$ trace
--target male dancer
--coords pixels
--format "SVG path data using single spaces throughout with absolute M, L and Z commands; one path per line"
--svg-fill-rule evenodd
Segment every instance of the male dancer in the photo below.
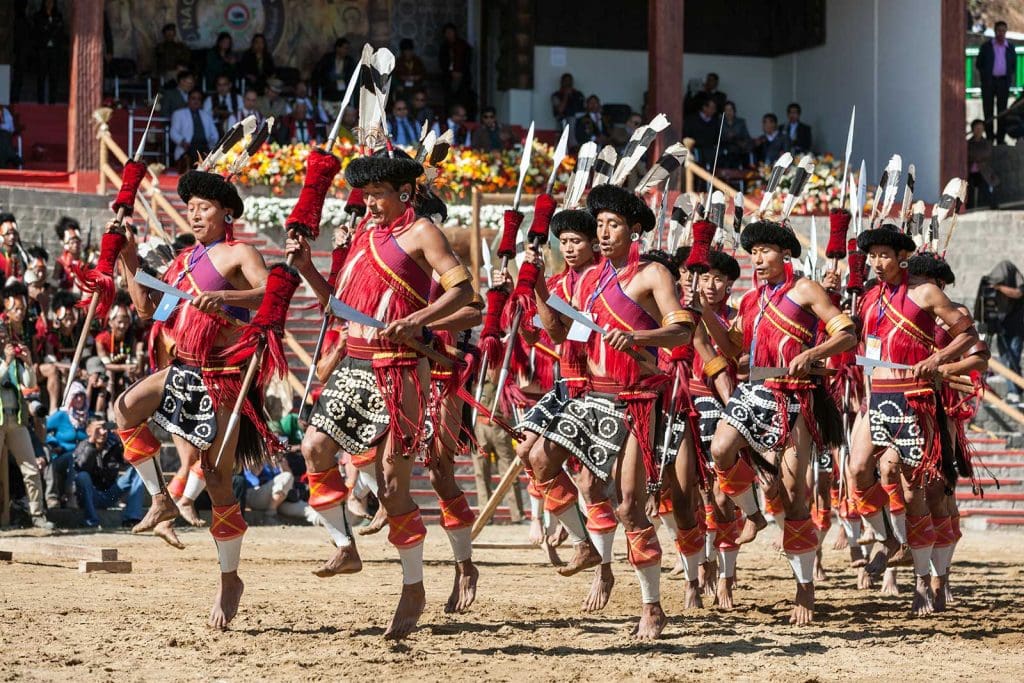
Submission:
M 789 259 L 800 256 L 800 244 L 789 226 L 761 219 L 748 225 L 741 234 L 741 245 L 752 257 L 758 287 L 744 296 L 730 337 L 712 315 L 707 318 L 708 329 L 722 350 L 735 359 L 742 351 L 750 354 L 751 381 L 738 386 L 729 401 L 710 445 L 721 489 L 735 501 L 747 518 L 736 544 L 749 543 L 766 524 L 752 490 L 754 471 L 738 454 L 746 445 L 763 455 L 785 449 L 780 474 L 785 515 L 782 543 L 798 583 L 791 623 L 806 624 L 813 620 L 814 591 L 812 574 L 817 538 L 810 516 L 805 482 L 808 463 L 814 449 L 841 441 L 841 419 L 821 385 L 809 378 L 813 365 L 856 344 L 852 319 L 841 313 L 818 283 L 805 278 L 795 279 Z M 753 373 L 761 367 L 786 374 L 761 380 Z M 818 321 L 824 321 L 828 340 L 815 346 Z M 744 338 L 736 344 L 739 330 Z
M 251 353 L 241 355 L 235 345 L 252 309 L 259 308 L 267 290 L 268 272 L 261 255 L 254 247 L 231 241 L 230 223 L 242 214 L 243 204 L 235 188 L 219 174 L 191 171 L 180 178 L 177 191 L 187 206 L 187 218 L 199 244 L 181 254 L 165 276 L 166 281 L 195 296 L 191 303 L 176 310 L 168 323 L 175 330 L 176 358 L 170 366 L 141 380 L 120 396 L 113 407 L 119 435 L 124 443 L 125 458 L 136 468 L 154 502 L 133 533 L 149 530 L 179 514 L 165 487 L 156 462 L 161 447 L 146 423 L 151 418 L 170 432 L 181 457 L 202 458 L 207 465 L 207 487 L 214 507 L 211 531 L 217 546 L 222 579 L 209 620 L 211 627 L 224 629 L 235 616 L 244 587 L 237 570 L 246 525 L 232 491 L 232 476 L 236 461 L 245 466 L 262 461 L 278 442 L 262 420 L 258 386 L 249 395 L 239 428 L 229 435 L 226 425 L 241 386 L 241 372 Z M 122 271 L 139 317 L 151 319 L 159 306 L 159 296 L 134 280 L 140 262 L 134 240 L 129 237 L 123 250 Z M 225 439 L 224 456 L 214 469 L 213 455 L 219 452 Z M 177 541 L 169 524 L 166 531 Z
M 635 634 L 642 639 L 658 638 L 667 620 L 660 603 L 660 575 L 661 551 L 654 528 L 645 514 L 646 492 L 660 488 L 653 444 L 654 407 L 668 378 L 657 370 L 653 350 L 689 343 L 695 322 L 693 315 L 680 307 L 674 279 L 665 266 L 655 262 L 639 262 L 639 242 L 641 234 L 654 228 L 653 214 L 638 196 L 615 185 L 601 185 L 591 190 L 586 203 L 597 222 L 597 233 L 604 261 L 581 279 L 571 304 L 609 332 L 602 336 L 591 333 L 575 353 L 580 365 L 585 362 L 590 385 L 579 397 L 570 399 L 544 429 L 529 455 L 534 474 L 548 495 L 572 487 L 561 468 L 572 454 L 602 482 L 613 476 L 619 503 L 615 513 L 626 531 L 630 559 L 640 580 L 643 608 Z M 568 530 L 576 551 L 568 567 L 576 571 L 600 565 L 603 558 L 585 536 L 583 524 L 576 509 L 566 509 L 557 518 Z M 553 339 L 566 333 L 560 329 L 549 329 Z M 542 314 L 549 320 L 555 317 L 551 310 Z M 567 320 L 560 319 L 559 328 L 569 326 Z M 538 309 L 543 311 L 547 303 L 539 302 Z M 528 421 L 522 428 L 533 430 Z
M 422 340 L 422 328 L 456 312 L 473 297 L 467 270 L 460 265 L 442 231 L 428 219 L 417 218 L 412 202 L 417 180 L 423 173 L 422 165 L 396 152 L 394 158 L 382 152 L 352 160 L 345 171 L 349 186 L 362 189 L 368 213 L 359 226 L 338 281 L 337 293 L 340 300 L 386 325 L 379 329 L 349 321 L 346 356 L 333 372 L 314 409 L 302 446 L 311 488 L 311 506 L 319 513 L 339 550 L 322 568 L 330 573 L 351 573 L 362 568 L 346 523 L 342 504 L 348 493 L 334 459 L 339 449 L 358 454 L 376 446 L 380 465 L 379 497 L 388 514 L 389 540 L 399 549 L 403 570 L 403 591 L 385 638 L 403 639 L 413 631 L 426 602 L 422 578 L 422 550 L 426 529 L 408 488 L 415 456 L 423 450 L 429 371 L 427 360 L 407 344 Z M 289 240 L 288 252 L 295 255 L 295 265 L 324 305 L 332 289 L 309 259 L 308 246 L 302 238 Z M 428 304 L 432 272 L 441 273 L 442 296 Z
M 865 252 L 879 282 L 865 297 L 862 308 L 865 354 L 868 358 L 909 366 L 908 370 L 877 367 L 871 370 L 871 393 L 867 421 L 860 423 L 853 436 L 850 470 L 853 493 L 863 520 L 886 547 L 868 564 L 869 573 L 879 574 L 890 554 L 898 549 L 898 542 L 887 534 L 882 514 L 890 499 L 875 476 L 876 463 L 881 457 L 899 458 L 902 490 L 906 504 L 907 538 L 913 558 L 916 583 L 912 611 L 916 616 L 933 612 L 929 564 L 935 539 L 933 523 L 922 488 L 938 474 L 942 452 L 934 383 L 940 377 L 939 367 L 961 358 L 979 341 L 970 316 L 962 313 L 934 283 L 908 274 L 908 260 L 916 246 L 912 238 L 889 223 L 858 235 L 858 248 Z M 942 349 L 935 349 L 937 318 L 945 325 L 951 341 Z

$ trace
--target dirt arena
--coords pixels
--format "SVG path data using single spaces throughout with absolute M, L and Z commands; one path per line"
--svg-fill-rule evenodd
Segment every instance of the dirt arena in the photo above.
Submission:
M 710 607 L 681 615 L 682 591 L 679 582 L 663 580 L 663 604 L 671 619 L 662 640 L 653 644 L 631 643 L 628 634 L 636 619 L 638 588 L 620 534 L 614 595 L 604 613 L 586 617 L 578 610 L 592 574 L 564 579 L 543 563 L 539 550 L 479 550 L 481 578 L 477 602 L 468 615 L 443 614 L 453 571 L 442 559 L 450 552 L 443 531 L 433 525 L 428 533 L 426 578 L 428 605 L 419 630 L 405 644 L 390 645 L 381 638 L 397 598 L 401 567 L 382 535 L 359 542 L 365 565 L 361 575 L 320 580 L 309 573 L 329 552 L 322 530 L 306 527 L 262 527 L 249 529 L 240 568 L 247 587 L 239 614 L 228 633 L 212 633 L 205 625 L 216 582 L 214 547 L 206 531 L 185 532 L 186 551 L 176 551 L 153 538 L 116 534 L 64 537 L 70 542 L 116 547 L 135 564 L 132 574 L 79 574 L 72 564 L 24 554 L 15 563 L 1 563 L 0 680 L 389 680 L 743 680 L 1024 680 L 1024 532 L 968 532 L 960 546 L 953 579 L 957 602 L 948 613 L 925 619 L 908 618 L 909 594 L 894 599 L 855 590 L 845 551 L 831 551 L 832 531 L 825 545 L 829 580 L 818 587 L 818 623 L 809 629 L 784 624 L 793 588 L 788 564 L 771 547 L 772 527 L 740 554 L 736 608 L 726 613 Z M 479 540 L 517 542 L 525 540 L 527 527 L 490 527 Z M 9 531 L 0 535 L 0 548 L 26 550 L 32 538 Z M 905 588 L 911 571 L 903 568 L 899 579 Z

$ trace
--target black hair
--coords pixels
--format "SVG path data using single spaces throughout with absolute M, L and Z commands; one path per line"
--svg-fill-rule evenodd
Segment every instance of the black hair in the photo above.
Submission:
M 424 173 L 422 165 L 411 158 L 403 151 L 395 149 L 393 157 L 389 157 L 387 151 L 379 150 L 371 156 L 358 157 L 352 160 L 345 170 L 345 180 L 351 187 L 360 188 L 372 183 L 388 183 L 397 191 L 403 184 L 411 184 L 415 186 L 417 178 Z
M 190 98 L 192 94 L 198 93 L 201 97 L 205 97 L 204 92 L 200 87 L 193 87 L 188 94 Z
M 49 261 L 49 255 L 47 251 L 43 246 L 39 245 L 28 247 L 27 251 L 28 255 L 45 261 Z
M 228 209 L 234 219 L 240 218 L 244 210 L 244 205 L 234 185 L 228 182 L 219 174 L 193 170 L 180 176 L 177 187 L 178 193 L 183 202 L 187 203 L 193 196 L 218 202 L 222 208 Z
M 722 251 L 716 250 L 711 250 L 709 257 L 709 261 L 710 269 L 719 271 L 731 281 L 735 281 L 740 277 L 741 269 L 736 259 L 732 256 Z
M 578 233 L 592 240 L 596 238 L 597 230 L 596 219 L 589 211 L 575 209 L 560 211 L 554 214 L 549 225 L 551 231 L 556 237 L 560 237 L 563 233 L 568 232 Z
M 488 105 L 481 109 L 481 116 L 489 114 L 494 114 L 496 117 L 496 107 Z
M 993 26 L 994 29 L 997 28 L 1001 26 L 1006 27 L 1008 26 L 1006 21 L 1002 20 L 997 20 Z
M 336 39 L 334 45 L 335 49 L 339 48 L 349 44 L 349 40 L 347 38 L 341 37 Z
M 688 258 L 691 250 L 691 246 L 687 245 L 677 247 L 674 257 L 676 262 L 679 267 L 683 266 Z
M 777 116 L 773 113 L 770 112 L 763 115 L 762 121 L 766 120 L 770 120 L 777 124 L 778 124 L 778 120 Z
M 872 246 L 886 246 L 892 248 L 897 254 L 901 251 L 912 252 L 916 251 L 916 245 L 911 236 L 900 231 L 894 223 L 886 223 L 878 228 L 864 231 L 857 237 L 858 249 L 867 254 Z
M 955 285 L 955 275 L 947 262 L 943 258 L 933 253 L 928 252 L 915 255 L 908 259 L 908 274 L 937 280 L 947 285 Z
M 787 114 L 790 110 L 795 108 L 798 114 L 802 113 L 802 109 L 799 103 L 795 102 L 791 102 L 786 108 Z
M 731 105 L 733 107 L 734 111 L 737 111 L 737 108 L 735 102 L 731 100 L 727 100 L 724 104 L 723 106 L 723 110 L 724 112 L 724 108 Z
M 179 85 L 182 79 L 191 77 L 195 81 L 195 73 L 187 69 L 183 69 L 178 72 L 176 76 L 176 81 Z
M 596 218 L 603 210 L 622 217 L 631 227 L 639 222 L 641 232 L 647 232 L 653 228 L 656 220 L 652 211 L 637 195 L 619 186 L 608 184 L 603 184 L 595 187 L 591 190 L 587 198 L 587 209 Z
M 220 32 L 217 36 L 214 45 L 215 50 L 224 38 L 227 38 L 231 43 L 232 48 L 233 46 L 233 39 L 230 33 L 226 32 Z
M 17 222 L 17 220 L 13 213 L 7 212 L 2 212 L 0 215 L 0 224 L 7 222 Z
M 414 41 L 409 38 L 403 38 L 399 44 L 399 50 L 414 50 L 415 48 Z
M 793 258 L 798 258 L 801 254 L 801 245 L 793 231 L 782 224 L 772 221 L 763 220 L 750 223 L 742 231 L 740 237 L 741 247 L 750 254 L 756 244 L 767 244 L 776 246 L 783 250 L 789 250 Z
M 68 216 L 62 216 L 57 223 L 55 227 L 56 234 L 61 241 L 63 241 L 66 230 L 70 228 L 80 231 L 80 225 L 78 221 Z
M 174 30 L 176 33 L 177 29 L 176 24 L 172 23 L 167 23 L 162 27 L 161 32 L 161 33 L 165 33 L 169 30 Z
M 60 307 L 68 308 L 72 308 L 76 306 L 80 299 L 75 293 L 67 290 L 58 290 L 51 296 L 51 311 L 56 312 Z
M 641 254 L 640 258 L 641 262 L 655 262 L 660 264 L 666 268 L 671 274 L 674 280 L 678 280 L 680 276 L 680 270 L 673 257 L 665 251 L 654 249 Z
M 27 301 L 28 295 L 28 291 L 26 285 L 20 281 L 13 281 L 2 289 L 2 298 L 5 299 L 12 297 L 24 297 Z

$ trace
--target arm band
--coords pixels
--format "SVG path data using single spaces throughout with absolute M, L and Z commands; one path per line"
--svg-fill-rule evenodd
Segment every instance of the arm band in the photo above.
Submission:
M 439 281 L 442 288 L 447 291 L 460 284 L 470 279 L 469 271 L 462 265 L 458 265 L 441 275 Z
M 728 367 L 728 362 L 726 358 L 720 355 L 716 355 L 715 357 L 705 363 L 704 363 L 702 372 L 708 379 L 712 378 L 717 374 L 724 370 Z
M 962 315 L 956 322 L 949 326 L 948 333 L 951 338 L 955 338 L 961 334 L 964 333 L 973 328 L 974 324 L 970 316 Z
M 664 316 L 662 320 L 662 326 L 664 327 L 675 324 L 691 325 L 695 325 L 695 320 L 693 315 L 691 312 L 684 310 L 679 310 L 677 311 L 673 311 Z
M 833 337 L 838 333 L 848 328 L 855 329 L 855 325 L 850 316 L 844 313 L 840 313 L 828 321 L 825 326 L 826 332 L 829 337 Z
M 743 332 L 741 328 L 733 327 L 728 330 L 727 334 L 730 341 L 736 346 L 742 349 L 743 343 Z
M 984 340 L 980 340 L 977 344 L 973 345 L 966 353 L 966 357 L 979 356 L 987 360 L 991 358 L 991 352 L 989 346 Z

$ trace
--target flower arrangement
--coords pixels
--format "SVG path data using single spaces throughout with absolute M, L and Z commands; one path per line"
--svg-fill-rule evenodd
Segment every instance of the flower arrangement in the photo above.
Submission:
M 793 215 L 820 215 L 827 214 L 831 208 L 838 208 L 840 196 L 843 171 L 842 162 L 829 153 L 814 158 L 814 169 L 807 182 L 801 198 L 794 206 Z M 779 190 L 774 198 L 772 210 L 779 213 L 792 182 L 793 174 L 792 168 L 782 179 Z M 771 166 L 760 164 L 757 170 L 760 180 L 753 183 L 752 200 L 759 201 L 763 192 L 763 184 L 766 183 L 771 171 Z M 873 201 L 873 192 L 869 189 L 867 193 L 865 211 L 870 211 Z

